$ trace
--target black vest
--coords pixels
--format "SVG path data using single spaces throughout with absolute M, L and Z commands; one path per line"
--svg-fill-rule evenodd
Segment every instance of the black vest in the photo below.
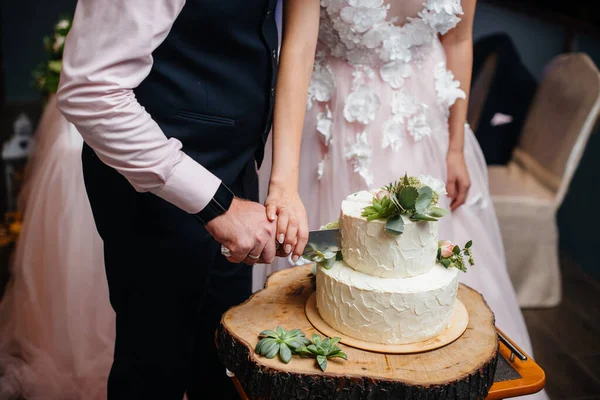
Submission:
M 151 115 L 167 136 L 179 139 L 183 144 L 183 151 L 214 173 L 227 184 L 231 184 L 247 164 L 254 159 L 261 165 L 265 142 L 270 131 L 273 112 L 276 76 L 278 40 L 275 13 L 276 0 L 187 0 L 166 39 L 153 53 L 153 66 L 149 75 L 134 92 L 138 101 Z

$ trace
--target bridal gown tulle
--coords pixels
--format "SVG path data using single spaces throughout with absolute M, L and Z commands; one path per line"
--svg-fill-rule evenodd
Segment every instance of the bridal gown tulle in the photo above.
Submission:
M 115 317 L 109 302 L 101 239 L 97 233 L 84 186 L 81 164 L 82 139 L 73 126 L 63 118 L 52 97 L 46 107 L 36 133 L 36 147 L 28 168 L 28 175 L 21 204 L 24 208 L 24 221 L 21 235 L 18 239 L 12 267 L 12 278 L 0 306 L 0 400 L 14 399 L 22 397 L 28 400 L 101 400 L 106 398 L 106 382 L 112 361 Z
M 446 157 L 449 141 L 448 123 L 449 107 L 459 98 L 466 97 L 453 75 L 446 67 L 445 54 L 438 35 L 443 35 L 459 23 L 462 10 L 460 0 L 352 0 L 322 0 L 319 40 L 314 71 L 310 86 L 301 152 L 299 190 L 308 214 L 310 229 L 315 229 L 339 217 L 341 201 L 349 194 L 369 188 L 380 188 L 408 173 L 415 176 L 428 175 L 446 182 Z M 472 238 L 475 265 L 460 277 L 462 282 L 481 292 L 495 313 L 497 325 L 531 355 L 532 351 L 526 326 L 508 275 L 501 236 L 488 189 L 486 164 L 480 148 L 471 130 L 465 125 L 465 158 L 472 183 L 466 203 L 440 220 L 440 239 L 448 239 L 462 246 Z M 271 271 L 290 265 L 282 260 L 272 265 L 258 267 L 255 276 L 254 289 L 260 288 Z M 261 191 L 264 199 L 271 165 L 266 164 L 261 169 Z M 441 206 L 449 209 L 448 197 L 441 199 Z

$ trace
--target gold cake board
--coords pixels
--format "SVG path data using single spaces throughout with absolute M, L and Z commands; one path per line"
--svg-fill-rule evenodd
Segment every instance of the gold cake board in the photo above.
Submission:
M 457 298 L 455 304 L 453 315 L 449 327 L 436 337 L 420 342 L 405 344 L 385 344 L 373 343 L 354 338 L 344 334 L 333 328 L 326 322 L 321 317 L 316 304 L 316 292 L 312 292 L 305 304 L 305 313 L 309 321 L 316 330 L 329 337 L 337 337 L 341 338 L 340 342 L 344 344 L 358 349 L 380 353 L 393 354 L 410 354 L 428 351 L 440 348 L 449 344 L 458 339 L 465 331 L 468 325 L 468 313 L 463 303 Z

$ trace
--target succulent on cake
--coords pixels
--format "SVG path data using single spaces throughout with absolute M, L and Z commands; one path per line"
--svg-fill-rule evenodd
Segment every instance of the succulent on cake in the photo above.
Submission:
M 259 334 L 260 340 L 255 348 L 255 352 L 267 358 L 271 359 L 279 354 L 279 359 L 286 364 L 289 363 L 294 354 L 304 357 L 315 357 L 318 365 L 325 372 L 327 365 L 327 359 L 339 357 L 347 360 L 347 355 L 336 345 L 341 339 L 338 337 L 330 338 L 326 337 L 322 338 L 316 334 L 312 334 L 312 340 L 307 338 L 303 332 L 299 329 L 288 331 L 279 326 L 274 330 L 267 330 L 263 331 Z
M 447 210 L 438 206 L 439 196 L 446 193 L 443 184 L 433 178 L 424 176 L 420 178 L 405 175 L 403 178 L 374 193 L 372 205 L 364 208 L 362 215 L 370 221 L 380 219 L 386 220 L 385 232 L 394 235 L 402 234 L 404 230 L 404 221 L 402 215 L 413 221 L 436 221 L 447 214 Z
M 332 268 L 336 261 L 342 260 L 342 253 L 338 247 L 332 247 L 324 249 L 318 249 L 312 243 L 307 244 L 307 249 L 303 254 L 302 258 L 314 262 L 313 271 L 312 270 L 313 275 L 316 274 L 316 266 L 318 265 L 328 269 Z M 339 228 L 339 220 L 335 220 L 320 227 L 320 230 L 329 229 L 335 229 Z
M 467 270 L 465 258 L 470 266 L 474 265 L 474 262 L 472 254 L 472 241 L 468 241 L 462 249 L 457 245 L 447 240 L 438 242 L 438 248 L 436 260 L 438 263 L 446 268 L 454 267 L 464 272 Z

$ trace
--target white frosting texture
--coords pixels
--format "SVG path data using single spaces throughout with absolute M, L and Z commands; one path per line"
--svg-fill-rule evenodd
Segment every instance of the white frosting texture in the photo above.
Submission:
M 400 235 L 395 236 L 384 233 L 385 221 L 381 220 L 368 221 L 361 215 L 364 208 L 372 204 L 373 194 L 367 191 L 361 191 L 346 198 L 341 204 L 340 228 L 342 239 L 342 253 L 344 261 L 351 267 L 366 274 L 386 278 L 395 278 L 415 276 L 426 273 L 431 269 L 435 262 L 438 246 L 438 222 L 414 222 L 404 216 L 404 232 Z
M 429 266 L 429 272 L 415 277 L 388 279 L 371 276 L 357 271 L 349 267 L 342 261 L 338 261 L 331 269 L 317 268 L 317 307 L 322 318 L 333 328 L 346 335 L 369 342 L 387 344 L 405 344 L 423 341 L 436 336 L 444 330 L 451 322 L 458 285 L 458 270 L 454 268 L 447 269 L 439 265 Z

